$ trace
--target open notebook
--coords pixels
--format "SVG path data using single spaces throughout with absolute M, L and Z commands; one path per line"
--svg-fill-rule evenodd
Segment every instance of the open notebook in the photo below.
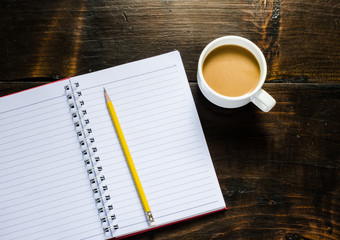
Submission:
M 152 229 L 148 224 L 147 220 L 105 103 L 103 87 L 107 90 L 115 108 L 157 226 L 158 227 L 224 209 L 225 204 L 208 150 L 179 53 L 175 51 L 166 54 L 88 74 L 63 80 L 0 98 L 0 161 L 1 167 L 0 184 L 0 239 L 105 239 L 127 236 Z

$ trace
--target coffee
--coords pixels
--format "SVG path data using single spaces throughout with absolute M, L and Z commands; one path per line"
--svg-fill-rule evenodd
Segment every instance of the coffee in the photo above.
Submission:
M 252 53 L 244 48 L 234 45 L 223 45 L 210 52 L 204 61 L 202 70 L 205 81 L 214 91 L 225 96 L 234 97 L 240 96 L 252 92 L 258 85 L 260 80 L 261 70 L 258 61 Z

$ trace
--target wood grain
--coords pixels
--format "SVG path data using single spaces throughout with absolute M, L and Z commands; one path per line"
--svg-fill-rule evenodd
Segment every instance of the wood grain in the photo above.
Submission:
M 267 82 L 339 82 L 340 76 L 340 46 L 339 42 L 340 2 L 336 0 L 324 1 L 311 0 L 302 2 L 293 0 L 281 1 L 277 0 L 243 1 L 238 0 L 226 1 L 219 0 L 209 1 L 194 0 L 186 1 L 157 1 L 153 0 L 121 1 L 89 1 L 81 0 L 69 1 L 63 0 L 46 2 L 19 0 L 3 0 L 0 9 L 0 26 L 3 35 L 0 39 L 1 52 L 0 63 L 0 80 L 9 80 L 40 77 L 69 77 L 144 58 L 176 49 L 181 52 L 190 81 L 196 81 L 197 60 L 205 45 L 217 37 L 228 35 L 239 35 L 254 41 L 263 51 L 267 59 L 269 70 Z
M 241 239 L 319 240 L 330 239 L 340 239 L 340 108 L 340 2 L 336 0 L 321 1 L 317 0 L 298 1 L 294 0 L 213 0 L 209 1 L 193 0 L 182 1 L 162 0 L 141 0 L 129 1 L 107 0 L 41 1 L 25 0 L 3 0 L 0 4 L 0 96 L 6 95 L 66 77 L 71 77 L 178 49 L 181 53 L 195 101 L 228 210 L 136 236 L 131 239 Z M 223 109 L 213 105 L 202 96 L 196 83 L 197 62 L 201 51 L 212 40 L 223 35 L 239 35 L 254 41 L 262 50 L 267 60 L 268 70 L 267 82 L 264 87 L 278 102 L 270 113 L 263 113 L 251 104 L 238 109 Z

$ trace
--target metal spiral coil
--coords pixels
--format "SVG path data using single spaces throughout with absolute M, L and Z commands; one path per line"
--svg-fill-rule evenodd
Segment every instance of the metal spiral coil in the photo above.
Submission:
M 98 212 L 105 236 L 112 237 L 112 233 L 119 228 L 117 222 L 113 204 L 111 200 L 111 196 L 107 193 L 108 187 L 105 183 L 105 176 L 103 173 L 103 168 L 101 165 L 100 158 L 98 155 L 98 150 L 95 144 L 95 138 L 91 136 L 92 132 L 90 125 L 90 121 L 87 116 L 87 111 L 85 108 L 85 103 L 82 97 L 82 92 L 77 81 L 76 83 L 71 83 L 65 86 L 65 91 L 67 100 L 75 129 L 78 139 L 86 170 L 89 177 L 90 184 Z

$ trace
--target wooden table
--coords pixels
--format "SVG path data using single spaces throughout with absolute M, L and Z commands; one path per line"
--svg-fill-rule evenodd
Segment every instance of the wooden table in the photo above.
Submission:
M 188 77 L 228 210 L 136 236 L 134 239 L 287 239 L 340 239 L 340 110 L 340 2 L 336 0 L 323 1 L 311 0 L 302 1 L 290 0 L 231 1 L 213 0 L 168 1 L 144 0 L 129 1 L 107 0 L 61 0 L 57 1 L 3 0 L 0 5 L 0 24 L 1 28 L 0 49 L 0 96 L 62 78 L 83 74 L 177 49 L 181 53 Z M 264 87 L 278 102 L 270 113 L 263 113 L 252 104 L 233 110 L 216 107 L 206 100 L 200 92 L 196 82 L 197 61 L 200 53 L 211 40 L 224 35 L 239 35 L 254 41 L 263 51 L 268 64 L 268 76 Z

